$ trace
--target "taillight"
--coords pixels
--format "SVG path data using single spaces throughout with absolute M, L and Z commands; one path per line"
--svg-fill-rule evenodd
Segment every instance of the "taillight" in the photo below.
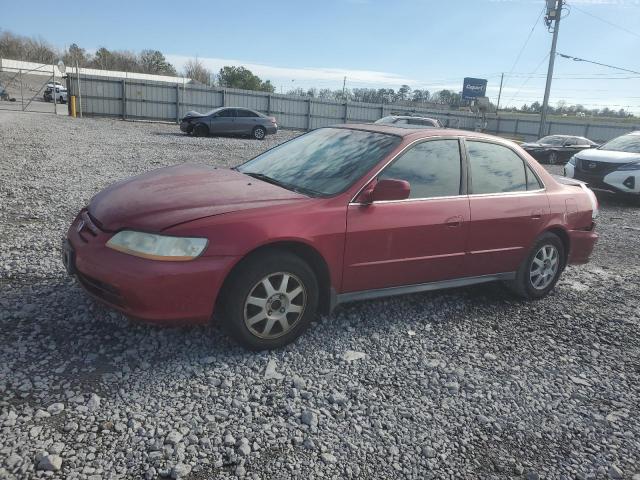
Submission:
M 587 185 L 581 184 L 582 187 L 587 194 L 590 200 L 592 207 L 592 220 L 594 220 L 598 217 L 599 213 L 599 205 L 598 200 L 596 196 L 593 191 L 586 186 Z

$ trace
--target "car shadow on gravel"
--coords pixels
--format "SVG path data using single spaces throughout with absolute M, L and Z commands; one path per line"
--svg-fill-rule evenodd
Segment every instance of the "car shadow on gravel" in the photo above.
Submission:
M 86 391 L 104 392 L 104 377 L 113 377 L 110 386 L 116 387 L 123 371 L 133 375 L 159 375 L 158 379 L 162 382 L 162 372 L 178 365 L 183 367 L 185 374 L 198 365 L 241 362 L 252 354 L 235 345 L 214 325 L 183 327 L 170 327 L 156 326 L 130 319 L 90 298 L 73 280 L 60 277 L 31 283 L 5 285 L 0 301 L 2 307 L 0 345 L 2 352 L 0 358 L 20 382 L 34 378 L 43 367 L 41 358 L 46 351 L 47 370 L 55 373 L 55 382 L 64 383 Z M 14 389 L 9 389 L 8 395 L 28 402 L 34 389 L 19 391 L 17 383 Z

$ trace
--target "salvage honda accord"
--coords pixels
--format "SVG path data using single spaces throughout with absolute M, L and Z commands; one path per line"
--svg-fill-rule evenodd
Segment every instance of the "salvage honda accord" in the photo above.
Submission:
M 295 340 L 308 326 L 315 315 L 345 302 L 503 280 L 516 294 L 529 299 L 544 297 L 554 286 L 566 265 L 587 262 L 597 237 L 593 227 L 598 208 L 595 196 L 581 181 L 553 178 L 521 148 L 503 139 L 477 133 L 438 129 L 406 129 L 394 126 L 366 124 L 322 128 L 290 140 L 233 169 L 188 164 L 160 169 L 116 183 L 96 195 L 71 223 L 64 245 L 64 261 L 68 270 L 91 295 L 133 317 L 157 323 L 204 323 L 215 317 L 236 341 L 251 349 L 274 349 Z

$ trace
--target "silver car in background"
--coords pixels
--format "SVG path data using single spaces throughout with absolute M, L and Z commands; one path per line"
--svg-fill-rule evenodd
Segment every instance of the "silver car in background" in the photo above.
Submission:
M 409 125 L 417 127 L 424 127 L 443 128 L 443 126 L 439 120 L 434 118 L 413 116 L 390 115 L 377 120 L 373 123 L 380 124 L 392 124 L 400 126 L 401 125 Z
M 248 135 L 259 140 L 263 139 L 269 134 L 276 134 L 278 127 L 275 118 L 263 114 L 246 108 L 226 107 L 220 107 L 203 114 L 193 111 L 187 112 L 186 116 L 181 120 L 180 127 L 181 131 L 196 136 L 202 136 L 222 134 L 225 135 Z

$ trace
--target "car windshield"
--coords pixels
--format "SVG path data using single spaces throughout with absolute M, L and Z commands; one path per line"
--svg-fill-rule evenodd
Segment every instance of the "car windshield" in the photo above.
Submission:
M 552 136 L 542 137 L 538 142 L 538 143 L 546 145 L 561 145 L 564 143 L 565 139 L 564 137 Z
M 223 109 L 221 107 L 210 110 L 203 115 L 207 116 L 211 115 Z
M 640 135 L 634 134 L 636 135 L 624 135 L 613 139 L 598 148 L 602 150 L 608 150 L 625 152 L 634 153 L 640 153 Z
M 264 153 L 237 168 L 241 172 L 311 196 L 330 196 L 344 191 L 386 156 L 401 141 L 400 137 L 388 134 L 339 128 L 321 128 L 296 138 Z

